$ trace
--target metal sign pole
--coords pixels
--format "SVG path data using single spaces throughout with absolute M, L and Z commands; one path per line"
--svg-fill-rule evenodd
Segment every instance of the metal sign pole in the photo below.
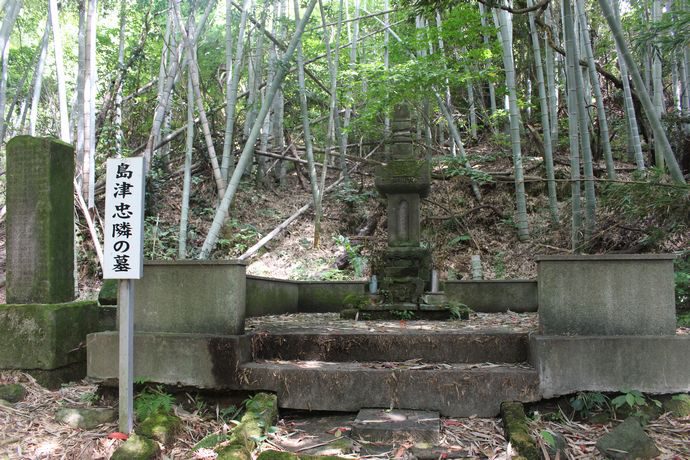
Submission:
M 119 428 L 120 432 L 128 434 L 132 432 L 133 426 L 133 381 L 134 367 L 133 348 L 134 324 L 133 317 L 134 307 L 133 282 L 129 279 L 123 279 L 119 281 L 119 307 Z
M 119 431 L 128 434 L 133 430 L 134 328 L 134 286 L 133 279 L 141 279 L 143 270 L 143 217 L 145 188 L 144 159 L 140 157 L 108 159 L 106 171 L 106 192 L 103 279 L 118 279 L 119 339 L 118 363 L 119 367 Z

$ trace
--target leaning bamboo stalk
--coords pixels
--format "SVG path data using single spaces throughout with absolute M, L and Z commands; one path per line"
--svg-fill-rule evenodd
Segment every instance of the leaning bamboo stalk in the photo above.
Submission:
M 541 53 L 540 41 L 534 19 L 534 13 L 530 12 L 528 16 L 532 42 L 538 91 L 540 104 L 540 109 L 544 147 L 544 161 L 546 172 L 548 188 L 549 208 L 552 223 L 557 225 L 559 221 L 554 168 L 553 161 L 553 154 L 548 103 L 544 81 Z M 527 0 L 528 7 L 533 4 L 533 0 Z
M 196 40 L 193 21 L 190 21 L 189 30 L 186 30 L 180 16 L 179 0 L 173 1 L 174 19 L 183 39 L 188 62 L 188 70 L 191 75 L 195 97 L 200 118 L 208 155 L 212 166 L 213 174 L 216 184 L 219 196 L 221 199 L 225 188 L 225 182 L 221 176 L 220 169 L 214 146 L 209 123 L 206 114 L 200 89 L 200 79 L 198 71 L 198 64 L 195 47 Z
M 298 24 L 290 42 L 277 68 L 276 76 L 267 91 L 267 96 L 263 104 L 251 130 L 232 176 L 224 193 L 221 202 L 217 208 L 211 227 L 202 247 L 199 258 L 204 259 L 208 258 L 212 250 L 216 245 L 218 237 L 241 179 L 242 174 L 249 162 L 264 119 L 267 115 L 276 93 L 283 81 L 290 66 L 288 65 L 302 36 L 305 27 L 318 0 L 310 0 L 303 17 Z
M 655 139 L 659 139 L 662 152 L 671 176 L 673 180 L 680 184 L 685 184 L 686 182 L 684 178 L 662 125 L 660 119 L 650 98 L 636 64 L 624 38 L 622 28 L 619 21 L 617 21 L 612 8 L 608 0 L 599 0 L 599 3 L 614 38 L 618 46 L 632 78 L 634 86 L 654 133 Z

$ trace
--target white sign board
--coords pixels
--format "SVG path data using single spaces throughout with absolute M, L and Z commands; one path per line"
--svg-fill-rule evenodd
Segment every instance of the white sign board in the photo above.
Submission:
M 106 186 L 105 224 L 103 279 L 141 279 L 143 269 L 143 220 L 145 184 L 144 179 L 144 157 L 133 157 L 135 158 L 107 159 Z

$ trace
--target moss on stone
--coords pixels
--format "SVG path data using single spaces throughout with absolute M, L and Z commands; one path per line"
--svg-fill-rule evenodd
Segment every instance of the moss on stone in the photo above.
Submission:
M 73 225 L 74 221 L 73 177 L 74 173 L 74 147 L 52 138 L 37 138 L 29 136 L 17 136 L 7 143 L 7 187 L 6 200 L 8 209 L 7 222 L 7 299 L 9 303 L 66 302 L 74 299 L 73 255 L 74 241 Z M 28 234 L 26 228 L 32 229 Z
M 5 384 L 0 386 L 0 399 L 5 400 L 10 403 L 15 403 L 23 400 L 26 396 L 27 392 L 24 386 L 20 384 Z
M 678 395 L 668 396 L 663 399 L 663 410 L 666 412 L 671 412 L 674 416 L 679 417 L 686 417 L 690 416 L 690 395 L 686 394 L 676 394 Z
M 118 281 L 113 279 L 104 280 L 98 296 L 98 301 L 100 305 L 117 305 Z
M 215 451 L 218 455 L 216 459 L 219 460 L 252 460 L 251 451 L 246 447 L 242 445 L 232 444 L 220 448 Z
M 0 368 L 15 369 L 39 369 L 50 370 L 86 360 L 85 345 L 86 335 L 98 329 L 98 305 L 92 301 L 82 301 L 57 304 L 16 304 L 0 305 L 0 324 L 3 324 L 3 332 L 0 336 Z
M 257 440 L 264 435 L 268 428 L 274 424 L 277 420 L 278 412 L 277 399 L 276 395 L 267 393 L 258 393 L 246 402 L 246 411 L 239 423 L 232 431 L 229 438 L 228 445 L 216 450 L 219 455 L 218 459 L 247 459 L 251 458 L 251 453 L 257 445 Z
M 171 414 L 155 413 L 142 421 L 135 431 L 139 434 L 158 441 L 165 445 L 170 444 L 181 428 L 182 422 L 180 418 Z
M 530 434 L 524 409 L 522 403 L 509 401 L 506 401 L 501 404 L 501 414 L 503 421 L 506 438 L 512 445 L 519 454 L 529 460 L 539 460 L 539 452 L 535 440 Z
M 156 458 L 159 453 L 159 445 L 154 441 L 145 437 L 134 434 L 129 437 L 127 441 L 120 446 L 111 456 L 111 460 L 147 460 Z

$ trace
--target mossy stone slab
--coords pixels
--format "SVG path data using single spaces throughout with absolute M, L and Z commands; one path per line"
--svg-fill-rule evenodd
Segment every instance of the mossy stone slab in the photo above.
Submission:
M 535 440 L 531 435 L 527 423 L 527 419 L 524 410 L 523 404 L 519 402 L 507 401 L 501 404 L 501 414 L 505 430 L 506 438 L 512 445 L 520 456 L 524 457 L 528 460 L 539 460 L 540 456 Z
M 37 369 L 50 370 L 86 360 L 85 345 L 87 334 L 96 331 L 98 326 L 98 314 L 96 301 L 86 301 L 57 304 L 20 304 L 0 305 L 0 368 L 9 369 Z
M 21 401 L 25 398 L 27 393 L 26 389 L 23 385 L 19 384 L 5 384 L 0 386 L 0 399 L 4 400 L 10 403 L 16 403 Z
M 101 424 L 113 422 L 116 418 L 116 413 L 114 409 L 108 408 L 98 408 L 90 407 L 88 408 L 61 408 L 56 413 L 56 420 L 60 422 L 64 423 L 73 428 L 79 428 L 87 430 L 95 428 Z
M 7 214 L 7 301 L 11 303 L 24 304 L 68 302 L 74 300 L 74 209 L 73 182 L 75 166 L 74 148 L 70 145 L 52 138 L 39 138 L 28 136 L 16 136 L 7 143 L 7 181 L 6 192 Z
M 619 425 L 599 439 L 596 443 L 596 447 L 603 456 L 610 459 L 649 459 L 657 457 L 661 454 L 654 442 L 644 431 L 639 421 L 636 417 L 629 417 Z
M 136 430 L 137 433 L 160 442 L 166 445 L 171 444 L 181 428 L 182 422 L 180 418 L 171 414 L 156 413 L 143 420 Z
M 118 280 L 108 279 L 104 280 L 98 296 L 98 301 L 100 305 L 117 305 L 118 285 Z
M 154 441 L 145 437 L 134 434 L 129 437 L 127 441 L 120 446 L 111 456 L 111 460 L 147 460 L 157 458 L 160 450 L 158 444 Z

